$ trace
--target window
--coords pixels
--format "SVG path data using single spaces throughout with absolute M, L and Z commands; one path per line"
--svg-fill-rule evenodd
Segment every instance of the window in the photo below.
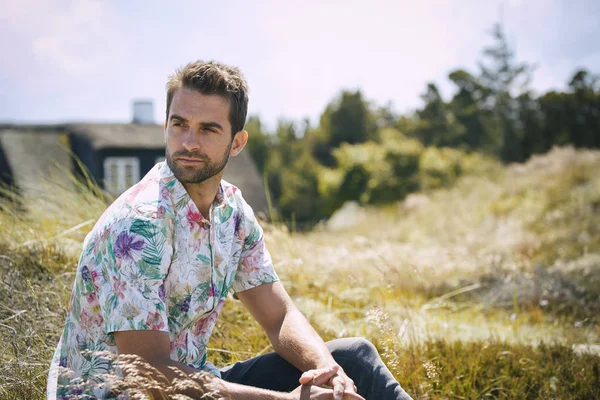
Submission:
M 140 174 L 139 161 L 137 157 L 106 157 L 104 160 L 104 186 L 107 191 L 115 195 L 119 195 L 125 191 L 140 180 Z

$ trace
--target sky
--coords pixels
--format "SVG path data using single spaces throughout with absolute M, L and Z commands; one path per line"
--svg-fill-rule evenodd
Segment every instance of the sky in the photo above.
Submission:
M 249 113 L 259 116 L 271 128 L 280 117 L 295 120 L 309 118 L 315 123 L 327 104 L 343 90 L 361 89 L 366 98 L 375 105 L 391 104 L 398 113 L 410 112 L 421 105 L 420 95 L 430 81 L 437 82 L 447 99 L 454 91 L 446 76 L 451 71 L 460 67 L 477 74 L 477 62 L 484 47 L 492 43 L 489 33 L 495 22 L 502 22 L 518 60 L 537 65 L 531 86 L 538 95 L 550 89 L 563 89 L 575 70 L 582 67 L 600 75 L 600 0 L 363 0 L 243 1 L 161 0 L 0 0 L 0 48 L 3 58 L 0 68 L 0 123 L 55 123 L 78 121 L 103 122 L 127 122 L 131 120 L 133 99 L 153 99 L 155 122 L 163 123 L 165 107 L 165 84 L 170 73 L 191 60 L 211 59 L 238 66 L 247 78 L 250 89 Z

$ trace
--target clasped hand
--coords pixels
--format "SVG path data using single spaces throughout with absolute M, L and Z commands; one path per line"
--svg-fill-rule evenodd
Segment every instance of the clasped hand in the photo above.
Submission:
M 330 367 L 310 370 L 303 373 L 300 379 L 301 386 L 300 386 L 292 392 L 293 399 L 304 400 L 328 400 L 332 399 L 337 400 L 366 400 L 356 393 L 357 390 L 352 379 L 348 377 L 339 365 L 334 365 Z

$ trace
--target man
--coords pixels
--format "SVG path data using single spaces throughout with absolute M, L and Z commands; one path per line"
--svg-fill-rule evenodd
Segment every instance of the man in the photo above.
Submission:
M 238 189 L 221 179 L 229 157 L 238 155 L 246 143 L 249 134 L 243 130 L 248 102 L 246 82 L 238 69 L 218 63 L 197 61 L 189 64 L 172 75 L 167 85 L 167 110 L 165 126 L 166 163 L 159 163 L 139 182 L 122 195 L 106 210 L 85 240 L 77 272 L 65 328 L 53 359 L 48 382 L 48 398 L 110 397 L 111 391 L 107 374 L 114 373 L 109 354 L 137 354 L 172 381 L 178 375 L 173 368 L 190 375 L 200 371 L 208 372 L 208 385 L 224 397 L 235 399 L 341 399 L 408 399 L 370 343 L 362 339 L 342 339 L 325 344 L 294 305 L 279 281 L 264 243 L 263 231 Z M 230 289 L 265 330 L 276 352 L 219 370 L 206 360 L 206 347 L 217 318 Z

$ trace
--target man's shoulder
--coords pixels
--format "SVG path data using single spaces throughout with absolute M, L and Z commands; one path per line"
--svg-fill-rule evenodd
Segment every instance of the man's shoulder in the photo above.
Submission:
M 241 208 L 245 206 L 250 207 L 244 198 L 241 190 L 236 186 L 231 183 L 221 179 L 221 185 L 224 195 L 225 199 L 229 204 L 229 205 L 237 208 Z
M 240 214 L 250 220 L 254 220 L 255 218 L 254 210 L 252 208 L 244 198 L 242 192 L 239 188 L 232 184 L 222 179 L 222 188 L 224 193 L 225 201 L 227 201 L 230 207 L 234 209 Z
M 168 198 L 168 191 L 155 170 L 156 166 L 140 181 L 122 194 L 107 208 L 99 219 L 93 230 L 97 233 L 115 229 L 121 229 L 125 226 L 138 225 L 142 222 L 157 226 L 163 226 L 173 217 L 172 206 L 170 202 L 165 199 Z
M 84 242 L 84 247 L 87 252 L 95 248 L 101 243 L 111 242 L 117 246 L 121 243 L 139 241 L 139 239 L 148 240 L 154 240 L 158 237 L 169 239 L 173 225 L 166 214 L 160 215 L 156 213 L 152 214 L 145 211 L 141 212 L 134 208 L 118 213 L 114 213 L 101 217 L 87 236 Z

